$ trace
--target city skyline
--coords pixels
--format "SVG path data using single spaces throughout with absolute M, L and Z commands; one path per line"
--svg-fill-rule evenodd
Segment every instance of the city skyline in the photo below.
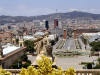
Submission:
M 96 14 L 100 14 L 100 7 L 99 9 L 100 4 L 99 6 L 100 1 L 98 0 L 33 0 L 35 1 L 31 0 L 9 0 L 11 1 L 7 0 L 1 0 L 0 3 L 0 15 L 4 15 L 17 16 L 31 16 L 44 15 L 54 13 L 68 12 L 75 11 L 80 11 L 92 13 Z

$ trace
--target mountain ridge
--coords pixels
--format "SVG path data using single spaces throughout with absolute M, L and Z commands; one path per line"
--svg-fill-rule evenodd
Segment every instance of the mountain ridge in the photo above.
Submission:
M 88 20 L 86 19 L 95 20 L 100 20 L 100 14 L 94 14 L 85 12 L 77 11 L 72 11 L 74 12 L 61 13 L 57 13 L 45 15 L 35 16 L 4 16 L 6 15 L 0 16 L 0 24 L 13 23 L 18 23 L 26 21 L 27 22 L 32 22 L 34 20 L 44 20 L 44 19 L 48 20 L 52 20 L 56 18 L 59 18 L 63 20 L 68 19 L 79 19 Z

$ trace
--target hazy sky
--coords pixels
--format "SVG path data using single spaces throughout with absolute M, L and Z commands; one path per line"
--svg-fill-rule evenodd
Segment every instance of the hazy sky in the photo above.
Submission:
M 100 14 L 100 0 L 0 0 L 0 15 L 8 15 L 19 16 L 17 15 L 22 16 L 30 16 L 39 15 L 43 15 L 52 13 L 56 13 L 56 8 L 57 10 L 57 12 L 68 12 L 76 10 L 78 11 L 82 11 L 94 13 Z

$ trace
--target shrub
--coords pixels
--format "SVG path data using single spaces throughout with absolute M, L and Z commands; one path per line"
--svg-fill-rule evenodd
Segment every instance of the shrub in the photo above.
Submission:
M 75 75 L 75 72 L 73 68 L 69 68 L 68 70 L 64 71 L 59 67 L 57 68 L 59 69 L 52 68 L 53 63 L 52 62 L 50 59 L 44 56 L 41 58 L 43 59 L 38 61 L 38 65 L 37 69 L 33 66 L 29 66 L 27 69 L 23 68 L 21 70 L 20 75 Z
M 89 64 L 94 64 L 94 62 L 81 62 L 81 65 L 85 65 L 91 63 Z
M 88 63 L 87 65 L 87 69 L 92 69 L 92 63 Z
M 50 42 L 52 46 L 55 45 L 55 41 L 53 40 L 50 41 Z
M 98 60 L 98 62 L 95 67 L 92 68 L 95 69 L 100 69 L 100 58 L 98 58 L 97 62 Z
M 16 39 L 16 43 L 18 44 L 19 40 L 20 39 Z
M 53 68 L 52 67 L 53 64 L 51 60 L 48 58 L 44 56 L 41 58 L 43 59 L 38 61 L 38 65 L 37 69 L 33 66 L 29 66 L 27 69 L 23 68 L 22 67 L 21 71 L 19 75 L 75 75 L 75 72 L 73 68 L 69 68 L 68 70 L 64 71 L 60 68 L 62 67 L 58 67 L 57 69 Z M 0 69 L 0 75 L 13 75 L 11 73 L 6 71 L 2 69 Z
M 21 55 L 21 60 L 23 61 L 27 61 L 28 59 L 27 55 L 25 53 L 22 57 Z
M 93 69 L 100 69 L 100 64 L 96 64 L 95 68 L 94 66 Z
M 100 51 L 100 41 L 97 42 L 93 41 L 95 42 L 91 42 L 90 45 L 92 48 L 91 50 L 94 51 Z
M 10 72 L 6 71 L 1 68 L 0 69 L 0 75 L 12 75 Z

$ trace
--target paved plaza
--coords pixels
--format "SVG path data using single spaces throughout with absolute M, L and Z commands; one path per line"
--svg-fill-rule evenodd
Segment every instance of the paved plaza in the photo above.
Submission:
M 76 69 L 82 69 L 83 67 L 83 65 L 80 65 L 82 61 L 83 62 L 92 62 L 96 60 L 97 60 L 98 57 L 94 56 L 93 57 L 85 56 L 76 56 L 74 57 L 58 57 L 56 58 L 56 62 L 57 66 L 59 66 L 63 68 L 63 69 L 67 69 L 71 67 L 75 68 Z
M 75 68 L 76 69 L 82 69 L 83 65 L 80 65 L 81 62 L 92 62 L 96 60 L 97 60 L 98 57 L 94 56 L 91 57 L 87 56 L 77 56 L 73 57 L 56 57 L 56 65 L 62 67 L 63 69 L 67 69 L 71 67 Z M 28 55 L 29 61 L 30 59 L 33 64 L 34 60 L 35 62 L 36 56 L 34 56 Z

